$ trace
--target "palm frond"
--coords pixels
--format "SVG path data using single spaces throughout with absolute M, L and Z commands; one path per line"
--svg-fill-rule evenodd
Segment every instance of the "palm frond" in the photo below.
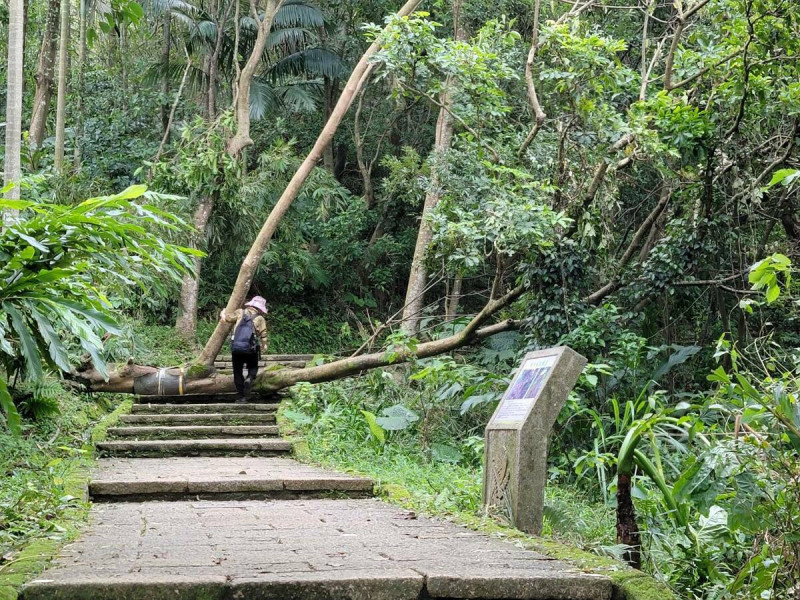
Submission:
M 274 28 L 302 27 L 311 28 L 320 28 L 324 26 L 325 22 L 323 13 L 317 6 L 300 0 L 287 0 L 278 11 L 275 16 L 273 23 Z
M 269 111 L 277 109 L 281 104 L 281 100 L 273 87 L 268 80 L 258 77 L 254 77 L 251 83 L 250 96 L 250 116 L 252 120 L 259 120 L 265 116 Z
M 310 82 L 297 82 L 276 88 L 276 92 L 285 106 L 290 110 L 297 113 L 306 113 L 315 112 L 318 108 L 322 98 L 322 85 L 317 81 Z
M 292 27 L 284 29 L 273 29 L 267 38 L 266 43 L 268 49 L 273 50 L 279 49 L 285 53 L 292 53 L 299 52 L 308 45 L 316 40 L 316 36 L 309 30 L 301 27 Z
M 333 52 L 324 48 L 318 47 L 293 53 L 277 61 L 269 71 L 269 76 L 273 81 L 284 80 L 289 77 L 295 76 L 327 77 L 331 79 L 340 78 L 347 74 L 347 70 L 341 58 Z

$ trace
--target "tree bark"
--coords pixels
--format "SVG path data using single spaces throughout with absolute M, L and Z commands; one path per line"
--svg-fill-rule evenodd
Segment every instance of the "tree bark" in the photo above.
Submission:
M 87 45 L 86 0 L 81 0 L 79 10 L 79 30 L 78 69 L 78 84 L 76 110 L 76 133 L 74 141 L 73 168 L 76 171 L 80 169 L 82 154 L 82 144 L 84 128 L 83 101 L 83 97 L 85 93 L 85 68 Z
M 339 79 L 331 79 L 324 76 L 324 88 L 325 112 L 326 120 L 330 118 L 338 93 L 339 83 Z M 323 153 L 323 163 L 326 169 L 333 173 L 335 165 L 333 142 L 331 141 L 326 147 Z
M 437 171 L 437 164 L 450 147 L 453 134 L 453 120 L 449 112 L 444 106 L 450 102 L 449 95 L 446 89 L 442 94 L 441 100 L 443 105 L 440 109 L 437 123 L 430 182 L 430 187 L 426 194 L 420 221 L 419 229 L 410 271 L 405 300 L 401 326 L 404 332 L 411 336 L 417 333 L 424 305 L 424 293 L 427 281 L 427 272 L 425 261 L 427 251 L 432 239 L 432 231 L 427 221 L 427 217 L 440 201 L 441 197 L 440 183 Z
M 447 302 L 446 313 L 446 319 L 449 320 L 454 319 L 458 313 L 462 290 L 463 279 L 461 275 L 457 275 L 452 281 L 452 285 Z
M 617 488 L 616 542 L 630 547 L 624 555 L 626 561 L 633 567 L 637 569 L 641 569 L 641 538 L 636 519 L 636 513 L 631 494 L 632 478 L 630 473 L 618 473 Z
M 198 294 L 202 262 L 200 257 L 195 257 L 193 273 L 185 275 L 182 281 L 180 298 L 179 315 L 176 324 L 177 333 L 186 341 L 195 342 L 196 336 L 197 316 Z M 194 225 L 198 239 L 202 240 L 205 234 L 207 225 L 214 206 L 214 198 L 210 196 L 201 200 L 194 214 Z M 191 247 L 198 247 L 197 241 L 193 240 Z
M 170 105 L 168 99 L 170 89 L 169 82 L 169 75 L 168 70 L 170 61 L 171 39 L 171 13 L 166 9 L 163 19 L 163 24 L 162 28 L 163 36 L 163 41 L 161 58 L 162 76 L 161 83 L 162 103 L 160 107 L 160 118 L 162 126 L 162 138 L 169 144 L 169 127 Z
M 253 142 L 250 136 L 250 86 L 253 78 L 262 58 L 274 16 L 283 4 L 283 0 L 268 0 L 263 20 L 257 15 L 256 0 L 250 0 L 251 14 L 258 24 L 258 30 L 252 51 L 240 75 L 237 87 L 238 92 L 235 101 L 235 111 L 237 127 L 236 135 L 228 141 L 227 150 L 231 156 L 238 156 L 244 148 L 250 146 Z M 209 81 L 209 86 L 214 86 L 214 81 Z
M 44 35 L 38 59 L 37 72 L 35 76 L 36 84 L 29 133 L 29 144 L 35 149 L 40 149 L 43 140 L 53 90 L 54 76 L 54 69 L 58 36 L 57 35 L 59 20 L 60 0 L 49 0 Z
M 418 333 L 419 324 L 424 306 L 424 298 L 427 279 L 427 272 L 425 261 L 427 251 L 432 239 L 432 231 L 427 221 L 427 217 L 440 201 L 441 195 L 437 164 L 449 149 L 452 141 L 454 116 L 450 109 L 452 89 L 455 84 L 454 78 L 448 76 L 443 90 L 440 96 L 440 107 L 435 134 L 430 183 L 430 187 L 426 194 L 424 203 L 408 281 L 401 326 L 402 330 L 409 336 Z M 460 0 L 455 0 L 453 6 L 454 37 L 458 40 L 464 39 L 464 34 L 459 25 Z
M 61 16 L 58 77 L 58 92 L 56 112 L 56 126 L 54 166 L 59 173 L 63 173 L 65 137 L 65 118 L 68 71 L 68 56 L 70 24 L 70 0 L 61 0 Z
M 25 9 L 23 0 L 9 0 L 8 5 L 9 18 L 8 31 L 7 93 L 4 164 L 4 187 L 10 183 L 17 183 L 21 176 L 21 121 L 23 78 L 24 40 Z M 16 220 L 19 211 L 6 210 L 3 214 L 3 222 Z M 15 187 L 6 193 L 6 198 L 19 199 L 20 195 L 19 186 Z
M 325 147 L 331 142 L 338 127 L 372 68 L 369 59 L 376 53 L 380 46 L 379 41 L 375 41 L 367 50 L 354 68 L 342 93 L 331 115 L 310 152 L 297 170 L 265 222 L 241 266 L 237 279 L 225 310 L 230 313 L 241 307 L 250 288 L 259 263 L 279 223 L 299 193 L 306 180 L 319 160 Z M 198 363 L 211 367 L 231 327 L 230 323 L 220 322 L 215 329 L 197 360 Z M 409 0 L 397 13 L 401 16 L 409 15 L 422 0 Z M 245 94 L 240 88 L 237 101 Z

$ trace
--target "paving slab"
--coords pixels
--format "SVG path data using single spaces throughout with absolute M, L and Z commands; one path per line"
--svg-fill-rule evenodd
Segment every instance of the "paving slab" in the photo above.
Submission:
M 278 427 L 274 425 L 206 425 L 190 426 L 186 425 L 174 426 L 144 426 L 114 427 L 107 429 L 109 438 L 124 439 L 188 439 L 211 438 L 245 438 L 274 437 L 279 435 Z
M 291 453 L 292 447 L 290 443 L 281 439 L 260 438 L 252 439 L 214 439 L 149 440 L 129 441 L 108 441 L 97 444 L 97 448 L 102 456 L 131 457 L 213 456 L 271 456 Z
M 462 598 L 548 600 L 610 600 L 612 583 L 606 577 L 585 573 L 565 563 L 444 521 L 428 519 L 372 499 L 359 500 L 154 502 L 94 504 L 87 532 L 76 542 L 67 546 L 53 566 L 23 589 L 22 600 L 187 600 L 335 600 L 416 600 L 424 598 Z M 115 468 L 121 472 L 128 466 L 118 462 Z
M 168 414 L 201 413 L 219 414 L 224 413 L 246 413 L 275 412 L 280 407 L 279 403 L 234 403 L 223 402 L 219 403 L 179 403 L 175 404 L 165 403 L 151 403 L 133 404 L 131 414 Z
M 275 413 L 265 411 L 263 412 L 245 412 L 206 413 L 194 414 L 189 413 L 163 414 L 133 414 L 120 416 L 120 422 L 129 425 L 240 425 L 272 424 L 276 422 Z
M 364 497 L 372 494 L 373 484 L 371 479 L 328 471 L 281 458 L 231 457 L 173 457 L 169 458 L 136 458 L 100 459 L 89 483 L 89 491 L 92 498 L 101 501 L 121 501 L 133 499 L 189 497 L 216 498 L 220 496 L 242 498 L 280 498 L 337 495 Z

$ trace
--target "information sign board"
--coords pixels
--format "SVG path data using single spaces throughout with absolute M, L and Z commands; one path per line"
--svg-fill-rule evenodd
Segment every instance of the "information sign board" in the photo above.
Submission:
M 504 512 L 511 522 L 521 530 L 536 534 L 541 532 L 544 501 L 544 489 L 547 478 L 547 456 L 549 436 L 556 419 L 586 362 L 585 358 L 567 347 L 559 347 L 532 352 L 526 355 L 487 426 L 485 441 L 484 503 L 488 510 Z

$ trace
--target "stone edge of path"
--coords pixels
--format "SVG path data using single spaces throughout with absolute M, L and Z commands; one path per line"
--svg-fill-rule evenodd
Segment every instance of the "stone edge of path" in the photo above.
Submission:
M 23 600 L 106 600 L 173 600 L 180 591 L 182 599 L 203 600 L 339 600 L 346 598 L 353 600 L 421 600 L 433 598 L 451 599 L 558 600 L 568 597 L 572 600 L 611 600 L 613 592 L 610 579 L 598 575 L 568 574 L 531 577 L 523 572 L 486 576 L 454 575 L 443 566 L 441 572 L 421 573 L 414 569 L 396 568 L 366 575 L 361 571 L 319 572 L 288 576 L 275 574 L 266 577 L 229 579 L 223 576 L 207 577 L 147 577 L 137 573 L 111 578 L 82 576 L 80 581 L 42 579 L 33 581 L 23 589 Z M 504 581 L 498 591 L 498 580 Z M 493 595 L 488 595 L 489 590 L 494 590 Z M 608 584 L 602 585 L 601 578 Z

